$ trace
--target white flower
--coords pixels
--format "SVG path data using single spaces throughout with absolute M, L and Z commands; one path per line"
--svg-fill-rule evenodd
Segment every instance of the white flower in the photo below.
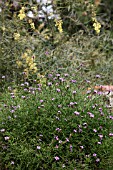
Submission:
M 36 0 L 37 3 L 41 3 L 41 0 Z
M 48 5 L 50 6 L 47 6 L 47 13 L 50 14 L 48 13 L 53 13 L 53 9 L 52 5 Z
M 0 8 L 0 12 L 2 12 L 2 8 Z
M 45 18 L 45 16 L 43 12 L 44 11 L 39 11 L 38 13 L 38 17 L 41 18 Z
M 28 17 L 33 18 L 34 18 L 34 15 L 32 11 L 29 11 L 27 14 Z

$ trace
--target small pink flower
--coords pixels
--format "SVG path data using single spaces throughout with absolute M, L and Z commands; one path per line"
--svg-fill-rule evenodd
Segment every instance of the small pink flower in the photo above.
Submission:
M 99 162 L 101 160 L 98 158 L 97 157 L 96 162 Z
M 11 165 L 14 165 L 14 161 L 11 161 Z
M 82 149 L 85 147 L 81 146 L 79 147 Z
M 101 143 L 102 142 L 98 142 L 99 146 Z
M 92 130 L 96 133 L 98 131 L 95 129 Z
M 40 150 L 42 148 L 39 146 L 37 146 L 37 149 Z
M 77 133 L 77 130 L 76 129 L 72 130 L 76 133 Z
M 6 140 L 9 140 L 10 137 L 7 136 L 3 138 Z
M 99 136 L 102 141 L 103 135 L 102 134 L 97 135 Z
M 113 136 L 113 133 L 109 133 L 109 136 Z
M 76 111 L 73 113 L 76 115 L 80 115 L 80 113 Z
M 98 155 L 95 153 L 92 155 L 95 157 Z
M 54 147 L 57 149 L 60 147 L 57 145 Z
M 5 132 L 5 129 L 1 129 L 0 131 L 3 132 Z
M 57 162 L 60 158 L 58 156 L 57 155 L 56 157 L 54 157 Z

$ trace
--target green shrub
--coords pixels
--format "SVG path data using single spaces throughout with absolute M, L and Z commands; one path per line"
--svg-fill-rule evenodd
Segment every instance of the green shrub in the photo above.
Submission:
M 66 169 L 79 170 L 83 169 L 86 170 L 103 170 L 113 169 L 113 156 L 112 152 L 113 148 L 112 144 L 113 142 L 113 117 L 103 100 L 101 96 L 93 92 L 88 91 L 85 95 L 84 92 L 90 86 L 89 81 L 81 79 L 79 74 L 71 76 L 67 74 L 62 75 L 53 73 L 48 75 L 46 80 L 46 84 L 42 83 L 38 84 L 35 79 L 31 87 L 27 81 L 17 87 L 8 87 L 8 90 L 2 94 L 0 121 L 0 130 L 1 135 L 0 139 L 1 143 L 1 151 L 0 155 L 1 159 L 1 170 L 9 169 L 20 170 L 20 169 L 49 170 L 47 169 L 55 170 Z

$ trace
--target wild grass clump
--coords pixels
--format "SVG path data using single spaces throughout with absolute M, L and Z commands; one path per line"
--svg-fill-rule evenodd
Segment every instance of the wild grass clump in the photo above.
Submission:
M 103 170 L 112 169 L 113 159 L 112 147 L 113 139 L 113 118 L 108 109 L 101 96 L 95 92 L 85 90 L 90 86 L 90 82 L 82 79 L 76 75 L 71 76 L 67 73 L 61 75 L 52 73 L 47 76 L 46 83 L 39 83 L 35 80 L 31 87 L 27 81 L 16 87 L 8 87 L 5 93 L 2 94 L 0 121 L 0 131 L 1 135 L 0 140 L 1 148 L 0 159 L 1 170 L 10 169 L 18 170 L 22 169 L 46 170 L 50 169 L 53 170 L 61 170 L 65 169 L 78 170 L 84 169 L 85 170 Z

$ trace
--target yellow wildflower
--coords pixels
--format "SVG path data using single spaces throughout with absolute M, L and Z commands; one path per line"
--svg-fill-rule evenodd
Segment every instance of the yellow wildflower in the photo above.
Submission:
M 63 31 L 62 26 L 63 23 L 62 20 L 56 20 L 55 18 L 55 24 L 56 22 L 55 27 L 56 25 L 60 33 L 64 32 Z
M 29 19 L 28 22 L 31 23 L 32 23 L 32 19 Z
M 17 62 L 16 60 L 16 63 L 20 69 L 21 65 L 22 67 L 22 62 L 18 60 Z
M 30 24 L 31 28 L 34 29 L 35 29 L 35 26 L 33 22 L 31 23 Z
M 26 68 L 25 70 L 24 68 L 24 72 L 25 74 L 27 78 L 29 74 L 29 70 Z
M 33 63 L 31 64 L 29 69 L 31 70 L 35 70 L 36 69 L 37 71 L 37 67 L 35 65 L 37 64 Z
M 26 17 L 25 12 L 25 7 L 22 7 L 20 11 L 18 16 L 20 19 L 21 20 L 22 20 Z
M 23 59 L 26 59 L 28 56 L 29 55 L 25 52 L 22 56 Z
M 33 69 L 33 72 L 36 73 L 37 72 L 37 68 L 36 65 Z
M 14 33 L 14 39 L 17 40 L 20 38 L 20 34 L 18 33 Z
M 17 16 L 19 16 L 20 20 L 22 20 L 26 17 L 25 13 L 21 13 Z
M 37 9 L 37 6 L 32 7 L 30 8 L 33 9 L 36 13 Z
M 101 25 L 96 19 L 93 25 L 94 29 L 98 35 L 100 32 Z

